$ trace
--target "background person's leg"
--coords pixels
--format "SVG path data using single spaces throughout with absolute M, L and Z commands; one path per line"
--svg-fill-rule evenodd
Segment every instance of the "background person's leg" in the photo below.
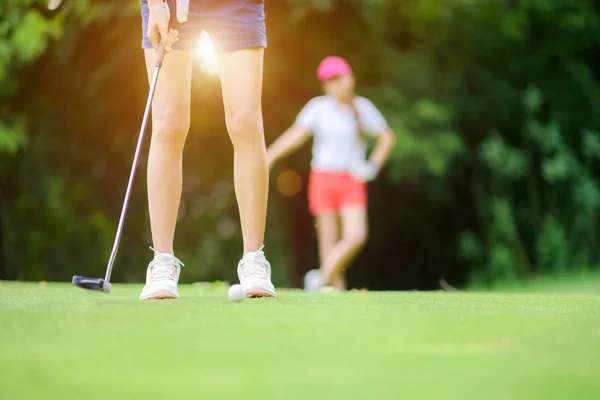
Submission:
M 332 286 L 338 290 L 343 291 L 347 290 L 347 286 L 345 276 L 345 270 L 343 270 L 333 277 L 332 282 Z
M 354 207 L 350 206 L 342 209 L 341 213 L 342 237 L 340 241 L 336 243 L 326 256 L 321 268 L 324 274 L 325 281 L 329 284 L 333 284 L 336 278 L 353 260 L 358 253 L 363 247 L 367 239 L 367 232 L 368 228 L 367 219 L 367 210 L 363 207 Z
M 223 53 L 218 56 L 227 128 L 234 147 L 234 181 L 241 221 L 244 246 L 244 254 L 257 251 L 263 245 L 266 218 L 268 191 L 268 173 L 263 125 L 261 98 L 264 48 L 254 48 Z
M 173 241 L 182 188 L 182 162 L 183 150 L 190 123 L 190 100 L 192 53 L 185 51 L 172 51 L 165 57 L 152 106 L 152 135 L 149 153 L 147 177 L 148 198 L 153 245 L 156 251 L 162 253 L 173 253 Z M 150 78 L 153 70 L 156 55 L 154 50 L 145 50 L 147 70 Z
M 324 265 L 327 257 L 339 239 L 339 219 L 337 213 L 333 211 L 318 214 L 315 218 L 316 222 L 317 237 L 319 250 L 319 256 L 320 264 Z M 332 279 L 332 283 L 335 288 L 341 290 L 345 290 L 346 286 L 343 271 L 342 271 Z
M 317 215 L 315 218 L 319 251 L 319 259 L 321 264 L 323 264 L 327 255 L 335 245 L 339 238 L 339 225 L 338 216 L 335 211 L 327 211 Z

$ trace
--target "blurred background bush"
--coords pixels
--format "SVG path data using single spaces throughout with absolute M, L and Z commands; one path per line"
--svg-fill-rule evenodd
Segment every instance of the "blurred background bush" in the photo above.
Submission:
M 399 140 L 384 175 L 370 186 L 370 242 L 348 272 L 350 286 L 374 289 L 437 289 L 441 276 L 453 285 L 486 288 L 508 282 L 593 269 L 599 264 L 598 236 L 600 131 L 600 3 L 593 0 L 493 0 L 482 2 L 467 0 L 268 0 L 266 6 L 269 43 L 265 59 L 264 116 L 268 144 L 288 127 L 307 100 L 321 92 L 314 72 L 319 61 L 330 53 L 347 57 L 356 71 L 360 94 L 369 98 L 382 110 Z M 67 0 L 57 11 L 48 11 L 46 1 L 4 0 L 0 5 L 0 280 L 69 280 L 74 272 L 102 276 L 112 244 L 148 89 L 142 50 L 138 0 Z M 184 190 L 176 239 L 176 255 L 185 262 L 181 281 L 236 280 L 235 267 L 241 252 L 241 237 L 232 179 L 232 149 L 225 129 L 218 77 L 199 51 L 193 86 L 192 125 L 184 157 Z M 308 145 L 272 172 L 266 250 L 274 268 L 274 280 L 277 285 L 300 286 L 302 274 L 318 265 L 313 223 L 307 209 L 306 186 L 310 149 Z M 142 159 L 113 279 L 122 282 L 142 282 L 151 253 L 145 186 L 145 163 Z

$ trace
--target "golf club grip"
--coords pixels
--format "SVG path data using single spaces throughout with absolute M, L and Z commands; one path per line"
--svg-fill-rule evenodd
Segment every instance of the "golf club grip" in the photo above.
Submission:
M 162 43 L 159 43 L 156 58 L 156 62 L 155 67 L 161 68 L 164 60 L 165 53 L 165 49 Z

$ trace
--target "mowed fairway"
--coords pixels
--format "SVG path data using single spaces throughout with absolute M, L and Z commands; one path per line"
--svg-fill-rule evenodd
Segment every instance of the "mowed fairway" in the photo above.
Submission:
M 115 285 L 111 295 L 85 291 L 68 284 L 28 284 L 0 282 L 0 398 L 5 399 L 86 399 L 330 399 L 600 399 L 600 293 L 551 294 L 408 292 L 351 292 L 344 294 L 305 294 L 299 291 L 280 291 L 280 299 L 256 299 L 237 304 L 228 302 L 225 288 L 212 289 L 182 284 L 178 301 L 137 301 L 141 285 Z

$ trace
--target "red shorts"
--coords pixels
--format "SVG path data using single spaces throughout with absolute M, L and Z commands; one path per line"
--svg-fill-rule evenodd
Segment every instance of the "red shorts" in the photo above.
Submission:
M 310 175 L 308 189 L 309 208 L 311 213 L 315 215 L 330 211 L 336 212 L 345 207 L 350 206 L 363 208 L 367 208 L 367 187 L 366 183 L 348 174 L 332 172 L 313 170 Z

